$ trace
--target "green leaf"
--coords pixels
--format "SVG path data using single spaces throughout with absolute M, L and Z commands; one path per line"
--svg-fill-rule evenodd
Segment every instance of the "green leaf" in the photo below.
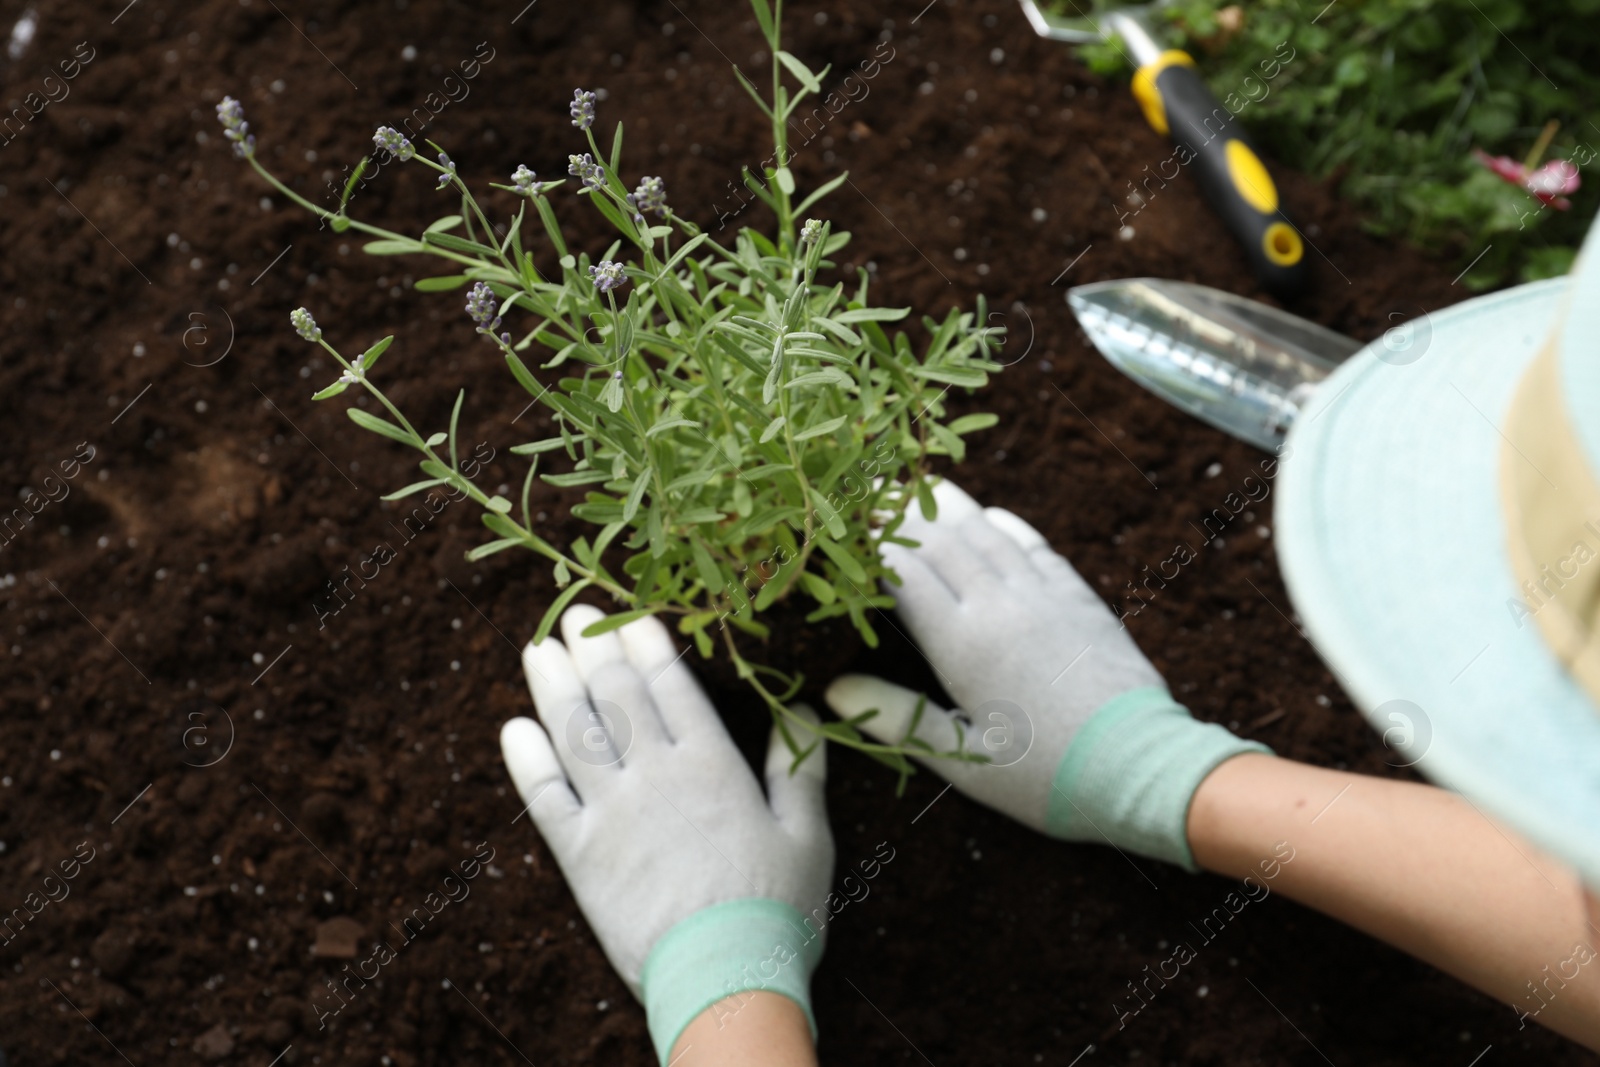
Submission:
M 776 169 L 773 179 L 786 196 L 792 196 L 796 187 L 795 178 L 787 166 Z
M 656 614 L 659 609 L 651 606 L 651 608 L 639 609 L 608 616 L 586 627 L 580 634 L 585 637 L 593 637 L 616 630 L 634 621 Z
M 789 389 L 817 385 L 827 385 L 848 388 L 857 384 L 855 379 L 834 367 L 824 367 L 822 369 L 797 376 L 785 386 Z
M 931 479 L 927 477 L 917 477 L 914 483 L 915 491 L 924 519 L 930 522 L 935 521 L 937 517 L 937 502 L 931 486 Z
M 356 167 L 347 181 L 342 193 L 337 213 L 342 217 L 355 188 L 366 171 L 370 157 L 363 157 Z
M 950 423 L 947 427 L 955 434 L 962 435 L 993 427 L 998 423 L 999 419 L 998 415 L 990 413 L 979 413 L 960 417 Z
M 609 161 L 609 167 L 614 172 L 618 171 L 623 140 L 623 125 L 619 122 L 616 126 L 613 140 L 613 144 Z
M 549 474 L 540 476 L 549 484 L 561 487 L 568 487 L 605 482 L 610 480 L 609 474 L 603 471 L 585 470 L 563 474 Z
M 388 239 L 369 242 L 363 246 L 363 251 L 372 255 L 391 255 L 415 253 L 425 251 L 424 246 L 417 242 L 403 239 Z
M 717 565 L 699 536 L 691 534 L 690 541 L 692 555 L 701 580 L 708 593 L 713 596 L 719 595 L 723 592 L 724 578 L 723 571 Z
M 373 345 L 361 357 L 361 366 L 363 370 L 369 369 L 374 366 L 378 359 L 392 343 L 394 339 L 393 335 L 389 335 Z
M 454 290 L 463 286 L 471 279 L 463 273 L 458 275 L 438 276 L 420 279 L 413 283 L 413 287 L 417 292 L 437 292 Z
M 506 361 L 513 375 L 521 386 L 532 396 L 538 397 L 545 393 L 546 389 L 537 381 L 519 357 L 511 352 L 506 352 Z
M 891 309 L 883 308 L 858 308 L 844 311 L 832 316 L 833 320 L 840 323 L 867 322 L 893 322 L 902 320 L 910 313 L 910 308 Z
M 829 537 L 820 534 L 815 537 L 815 542 L 820 550 L 829 557 L 850 580 L 859 583 L 866 583 L 868 578 L 859 561 L 847 550 Z
M 659 422 L 651 426 L 646 433 L 646 438 L 653 438 L 668 430 L 683 426 L 699 428 L 700 423 L 690 419 L 674 418 Z
M 793 214 L 797 217 L 804 214 L 811 206 L 835 190 L 848 179 L 848 172 L 844 172 L 831 179 L 815 190 L 800 202 L 793 210 Z M 830 249 L 824 248 L 824 254 L 828 253 Z
M 473 548 L 466 553 L 466 559 L 470 562 L 476 562 L 482 559 L 523 543 L 520 538 L 502 538 Z
M 330 398 L 338 395 L 345 391 L 350 383 L 338 381 L 314 394 L 312 398 L 314 401 L 318 401 Z
M 834 603 L 837 599 L 837 594 L 832 585 L 820 576 L 810 571 L 802 571 L 800 579 L 810 593 L 819 603 L 824 605 Z
M 651 479 L 654 467 L 648 466 L 637 476 L 624 503 L 622 518 L 624 522 L 631 523 L 637 514 Z
M 775 32 L 772 12 L 766 0 L 751 0 L 751 4 L 763 35 L 769 42 L 773 42 Z
M 495 495 L 488 500 L 485 505 L 492 512 L 503 515 L 509 514 L 512 509 L 512 505 L 511 501 L 504 497 L 499 495 Z
M 433 448 L 447 440 L 447 435 L 443 432 L 436 432 L 430 435 L 426 442 L 428 447 Z
M 349 418 L 361 427 L 404 444 L 414 445 L 413 438 L 402 428 L 388 421 L 373 415 L 359 408 L 352 407 L 346 410 Z
M 429 231 L 424 233 L 423 240 L 427 245 L 492 259 L 498 258 L 499 254 L 497 249 L 480 243 L 446 233 Z
M 448 479 L 440 478 L 434 478 L 413 483 L 401 489 L 380 498 L 385 501 L 391 501 L 401 499 L 405 497 L 446 483 Z
M 776 55 L 782 63 L 809 92 L 815 93 L 820 92 L 821 85 L 815 74 L 799 59 L 787 51 L 779 50 Z
M 463 216 L 458 214 L 443 217 L 428 226 L 424 232 L 429 233 L 445 232 L 460 226 L 463 221 Z
M 924 366 L 915 366 L 908 369 L 913 377 L 924 380 L 935 381 L 968 388 L 980 388 L 987 384 L 988 378 L 986 373 L 980 370 L 958 368 L 949 366 L 930 367 Z
M 556 598 L 544 615 L 532 639 L 535 644 L 541 643 L 549 635 L 560 615 L 582 590 L 593 583 L 592 579 L 586 577 L 580 579 L 569 586 Z
M 842 538 L 847 536 L 847 529 L 843 520 L 835 509 L 831 506 L 820 492 L 812 488 L 811 493 L 812 504 L 817 513 L 822 519 L 829 533 L 836 538 Z
M 793 441 L 798 442 L 811 439 L 835 431 L 846 422 L 849 416 L 841 415 L 810 427 L 793 437 Z
M 565 443 L 562 438 L 558 437 L 536 442 L 531 442 L 511 447 L 509 451 L 517 455 L 534 455 L 552 451 L 562 448 Z
M 769 423 L 759 438 L 759 442 L 764 444 L 772 440 L 782 429 L 786 422 L 786 416 L 779 416 Z
M 459 416 L 464 399 L 464 389 L 461 389 L 458 393 L 452 412 L 449 425 L 448 438 L 450 459 L 452 470 L 459 469 L 458 450 L 458 436 L 457 432 Z

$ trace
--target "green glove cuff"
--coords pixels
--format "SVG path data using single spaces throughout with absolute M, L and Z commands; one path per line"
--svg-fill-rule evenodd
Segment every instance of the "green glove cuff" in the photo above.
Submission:
M 1047 830 L 1052 836 L 1075 841 L 1108 841 L 1122 849 L 1198 871 L 1187 840 L 1186 823 L 1191 799 L 1203 779 L 1224 760 L 1248 752 L 1272 753 L 1261 743 L 1242 740 L 1219 725 L 1198 722 L 1159 685 L 1122 693 L 1099 708 L 1077 733 L 1055 772 L 1047 816 Z
M 763 991 L 785 995 L 803 1008 L 815 1040 L 817 1030 L 809 999 L 809 981 L 823 953 L 823 934 L 810 927 L 794 906 L 772 899 L 744 898 L 701 909 L 672 927 L 653 946 L 643 966 L 640 980 L 650 1033 L 663 1066 L 667 1063 L 674 1043 L 693 1019 L 720 1001 L 740 993 Z M 719 1022 L 737 1012 L 743 1001 L 735 1001 L 719 1012 Z

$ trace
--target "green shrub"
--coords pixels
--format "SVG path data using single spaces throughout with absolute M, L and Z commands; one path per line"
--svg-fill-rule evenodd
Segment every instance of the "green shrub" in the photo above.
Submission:
M 557 435 L 510 448 L 530 461 L 518 501 L 486 494 L 459 470 L 456 427 L 465 393 L 458 394 L 448 430 L 425 434 L 412 424 L 376 383 L 374 369 L 392 337 L 349 359 L 328 342 L 306 308 L 291 316 L 299 334 L 330 352 L 345 372 L 314 399 L 330 399 L 357 384 L 380 403 L 388 418 L 351 406 L 347 414 L 360 426 L 421 452 L 422 479 L 385 500 L 448 485 L 478 502 L 492 539 L 469 552 L 470 560 L 520 547 L 550 559 L 560 591 L 536 629 L 541 640 L 578 593 L 594 587 L 623 609 L 585 631 L 594 635 L 646 615 L 670 616 L 706 658 L 719 643 L 782 726 L 798 759 L 825 737 L 856 747 L 909 775 L 904 748 L 868 743 L 851 723 L 808 724 L 784 705 L 803 683 L 756 661 L 735 635 L 765 640 L 770 628 L 757 616 L 780 600 L 800 596 L 812 604 L 808 622 L 847 615 L 869 645 L 877 644 L 867 609 L 893 606 L 878 580 L 898 581 L 878 557 L 879 538 L 914 544 L 895 535 L 912 500 L 933 516 L 929 456 L 964 457 L 963 435 L 995 424 L 994 415 L 946 416 L 947 391 L 982 387 L 1001 366 L 989 358 L 1000 341 L 980 297 L 975 311 L 922 319 L 930 340 L 919 356 L 906 334 L 892 328 L 909 310 L 873 306 L 864 270 L 854 286 L 821 280 L 850 238 L 821 221 L 796 221 L 846 179 L 840 175 L 799 200 L 786 145 L 787 118 L 823 77 L 780 48 L 781 1 L 752 0 L 773 55 L 771 103 L 740 78 L 773 125 L 773 167 L 743 180 L 776 217 L 772 236 L 745 227 L 728 248 L 668 207 L 661 179 L 645 177 L 631 194 L 621 180 L 622 125 L 618 124 L 607 155 L 594 140 L 595 95 L 577 91 L 570 109 L 590 152 L 569 157 L 569 175 L 620 236 L 597 258 L 567 245 L 551 197 L 565 181 L 541 181 L 524 166 L 503 186 L 522 202 L 502 237 L 437 144 L 438 163 L 426 159 L 397 131 L 382 127 L 374 137 L 384 163 L 414 161 L 439 173 L 439 188 L 460 193 L 460 208 L 411 237 L 348 218 L 347 205 L 368 161 L 354 171 L 336 213 L 310 204 L 263 168 L 237 102 L 226 98 L 217 109 L 236 151 L 279 191 L 334 226 L 374 236 L 365 251 L 377 255 L 430 255 L 449 262 L 453 273 L 418 281 L 418 291 L 470 289 L 466 307 L 482 338 L 500 349 L 517 384 L 553 412 Z M 557 486 L 591 486 L 573 513 L 599 529 L 562 550 L 540 535 L 530 514 L 529 493 L 535 476 Z M 572 368 L 552 389 L 540 384 L 524 360 L 531 350 L 554 354 L 540 366 Z M 544 239 L 525 244 L 523 221 L 532 212 Z M 602 558 L 617 545 L 627 554 L 618 574 Z M 541 459 L 567 463 L 562 472 L 537 472 Z M 514 337 L 502 319 L 525 316 Z

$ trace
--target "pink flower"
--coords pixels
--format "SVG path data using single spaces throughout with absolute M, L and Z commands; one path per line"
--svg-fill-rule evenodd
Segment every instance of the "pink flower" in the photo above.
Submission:
M 1552 160 L 1532 170 L 1522 163 L 1505 156 L 1491 156 L 1479 149 L 1473 149 L 1473 155 L 1477 161 L 1506 182 L 1519 186 L 1546 206 L 1565 211 L 1571 208 L 1571 202 L 1563 195 L 1576 191 L 1580 185 L 1580 175 L 1577 167 L 1568 160 Z

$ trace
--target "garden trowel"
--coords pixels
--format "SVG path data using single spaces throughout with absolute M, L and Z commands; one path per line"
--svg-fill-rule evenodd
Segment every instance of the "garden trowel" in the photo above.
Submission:
M 1360 342 L 1273 307 L 1209 287 L 1154 277 L 1100 282 L 1070 288 L 1067 301 L 1092 343 L 1113 365 L 1147 389 L 1207 423 L 1263 450 L 1276 451 L 1293 421 L 1319 384 L 1341 363 L 1364 346 Z
M 1173 162 L 1192 173 L 1205 197 L 1243 249 L 1258 280 L 1276 296 L 1291 297 L 1304 289 L 1307 282 L 1305 243 L 1300 232 L 1281 209 L 1278 189 L 1233 113 L 1219 102 L 1196 72 L 1193 58 L 1183 51 L 1158 47 L 1146 25 L 1165 0 L 1090 14 L 1096 0 L 1020 0 L 1034 31 L 1046 38 L 1073 43 L 1120 39 L 1135 69 L 1131 89 L 1150 127 L 1174 142 Z M 1072 15 L 1054 12 L 1064 6 Z

